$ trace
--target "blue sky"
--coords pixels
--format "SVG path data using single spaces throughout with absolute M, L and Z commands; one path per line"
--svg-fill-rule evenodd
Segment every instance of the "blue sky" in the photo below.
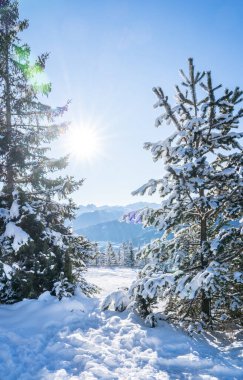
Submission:
M 130 193 L 151 178 L 160 178 L 163 174 L 163 166 L 161 162 L 154 164 L 149 152 L 143 150 L 143 142 L 161 140 L 170 133 L 170 127 L 166 126 L 156 129 L 153 124 L 158 112 L 152 108 L 156 100 L 151 90 L 153 86 L 161 85 L 173 102 L 174 85 L 180 81 L 178 68 L 186 69 L 188 57 L 193 57 L 198 70 L 211 70 L 216 84 L 221 83 L 226 87 L 243 86 L 243 30 L 242 26 L 243 12 L 243 1 L 239 0 L 63 0 L 19 0 L 21 17 L 29 19 L 30 28 L 22 34 L 22 39 L 30 44 L 33 55 L 37 55 L 43 52 L 51 52 L 47 68 L 47 75 L 52 84 L 53 91 L 48 101 L 52 104 L 61 105 L 68 99 L 72 99 L 70 109 L 65 118 L 76 125 L 94 125 L 102 140 L 101 153 L 91 161 L 81 160 L 71 156 L 71 161 L 67 172 L 77 178 L 86 178 L 85 184 L 74 195 L 75 201 L 80 204 L 123 204 L 143 200 L 157 201 L 158 197 L 132 197 Z M 66 151 L 62 139 L 53 147 L 53 154 L 59 155 Z

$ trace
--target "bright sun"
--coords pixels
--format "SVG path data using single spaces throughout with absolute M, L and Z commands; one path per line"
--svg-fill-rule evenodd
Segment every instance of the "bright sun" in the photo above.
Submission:
M 101 147 L 101 143 L 100 138 L 98 132 L 95 128 L 89 127 L 82 126 L 78 127 L 73 127 L 68 130 L 67 135 L 67 146 L 68 150 L 76 159 L 83 160 L 87 160 L 89 161 L 93 159 L 100 153 Z

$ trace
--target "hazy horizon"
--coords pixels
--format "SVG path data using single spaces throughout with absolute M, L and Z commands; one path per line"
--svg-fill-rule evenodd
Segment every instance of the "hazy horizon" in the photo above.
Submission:
M 114 204 L 100 204 L 94 203 L 78 204 L 77 203 L 78 207 L 83 207 L 94 206 L 98 208 L 103 207 L 125 207 L 130 205 L 139 204 L 155 204 L 159 205 L 159 202 L 146 201 L 142 200 L 141 201 L 137 201 L 121 204 L 122 203 L 118 204 L 114 203 Z

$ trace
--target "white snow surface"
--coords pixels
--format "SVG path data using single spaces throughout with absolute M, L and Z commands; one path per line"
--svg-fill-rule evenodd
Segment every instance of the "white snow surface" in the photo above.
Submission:
M 13 237 L 13 241 L 12 244 L 11 244 L 15 252 L 17 252 L 21 246 L 27 243 L 30 237 L 29 236 L 22 228 L 18 226 L 13 222 L 9 222 L 6 224 L 6 228 L 5 231 L 3 235 L 5 237 Z
M 102 288 L 101 295 L 96 298 L 88 298 L 80 293 L 73 297 L 59 301 L 46 292 L 37 300 L 27 300 L 11 305 L 0 305 L 0 380 L 36 380 L 40 379 L 51 380 L 107 380 L 145 380 L 190 379 L 210 380 L 223 379 L 242 379 L 242 352 L 239 345 L 235 343 L 223 349 L 202 337 L 192 338 L 165 322 L 160 322 L 158 327 L 153 329 L 147 326 L 135 315 L 126 311 L 122 313 L 110 311 L 101 312 L 100 305 L 103 297 L 110 291 L 116 291 L 120 288 L 128 287 L 136 275 L 136 271 L 129 269 L 90 268 L 86 277 Z

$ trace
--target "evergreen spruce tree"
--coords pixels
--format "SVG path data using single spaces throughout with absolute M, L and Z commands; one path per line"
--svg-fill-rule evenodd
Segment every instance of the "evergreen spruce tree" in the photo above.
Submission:
M 127 249 L 128 249 L 127 244 L 126 242 L 123 242 L 120 247 L 120 252 L 122 265 L 124 266 L 126 265 L 126 261 Z
M 242 249 L 242 239 L 240 225 L 240 219 L 242 215 L 242 147 L 239 142 L 243 134 L 237 131 L 243 112 L 240 103 L 242 99 L 242 92 L 238 87 L 233 90 L 222 90 L 221 85 L 214 86 L 210 72 L 196 72 L 190 57 L 188 76 L 181 70 L 183 89 L 176 85 L 176 105 L 172 106 L 161 88 L 157 87 L 153 90 L 158 99 L 155 108 L 159 107 L 163 108 L 163 114 L 156 119 L 156 127 L 160 126 L 165 122 L 172 131 L 171 135 L 163 141 L 155 143 L 145 143 L 145 149 L 151 150 L 154 161 L 163 160 L 165 172 L 163 179 L 149 181 L 134 193 L 143 195 L 147 191 L 152 194 L 158 191 L 162 199 L 161 208 L 157 210 L 148 209 L 138 211 L 134 220 L 141 221 L 147 226 L 154 226 L 164 231 L 162 238 L 151 243 L 144 249 L 144 257 L 150 256 L 152 260 L 141 272 L 137 281 L 131 289 L 131 293 L 137 303 L 137 308 L 144 317 L 153 311 L 153 305 L 162 299 L 167 301 L 164 313 L 174 321 L 179 321 L 189 329 L 206 327 L 239 320 L 242 303 L 242 260 L 240 256 Z M 134 219 L 132 213 L 130 219 Z
M 122 246 L 119 246 L 117 254 L 117 264 L 120 266 L 124 265 L 124 260 L 123 253 L 121 247 Z
M 105 252 L 100 252 L 99 258 L 98 261 L 98 266 L 106 266 L 107 264 L 106 256 Z
M 138 268 L 143 268 L 147 263 L 149 261 L 148 256 L 147 258 L 144 254 L 144 247 L 139 246 L 139 247 L 136 248 L 135 255 L 135 266 L 140 267 Z
M 111 243 L 109 242 L 108 241 L 105 253 L 106 257 L 106 265 L 110 266 L 114 266 L 117 265 L 117 258 L 115 252 Z
M 59 124 L 55 122 L 67 109 L 67 105 L 55 109 L 39 101 L 39 96 L 48 95 L 51 89 L 50 83 L 39 83 L 38 78 L 44 71 L 47 54 L 40 55 L 36 61 L 32 63 L 30 57 L 30 49 L 26 44 L 22 44 L 18 36 L 21 31 L 28 27 L 28 21 L 19 21 L 18 8 L 18 2 L 9 0 L 0 0 L 0 97 L 1 101 L 0 114 L 0 172 L 1 176 L 0 191 L 0 302 L 15 302 L 26 297 L 37 297 L 44 291 L 48 290 L 60 297 L 72 294 L 78 282 L 86 294 L 90 294 L 95 289 L 83 280 L 84 262 L 92 251 L 93 247 L 85 238 L 73 235 L 69 227 L 65 226 L 65 221 L 74 217 L 75 205 L 69 197 L 72 192 L 78 189 L 83 181 L 75 181 L 73 177 L 54 176 L 55 173 L 67 166 L 67 157 L 56 159 L 49 158 L 48 154 L 50 143 L 68 128 L 66 123 Z
M 100 257 L 101 253 L 99 249 L 98 245 L 96 242 L 95 247 L 93 259 L 94 265 L 99 266 Z
M 131 242 L 127 243 L 124 243 L 124 265 L 128 267 L 134 267 L 135 263 L 135 254 L 133 246 Z

